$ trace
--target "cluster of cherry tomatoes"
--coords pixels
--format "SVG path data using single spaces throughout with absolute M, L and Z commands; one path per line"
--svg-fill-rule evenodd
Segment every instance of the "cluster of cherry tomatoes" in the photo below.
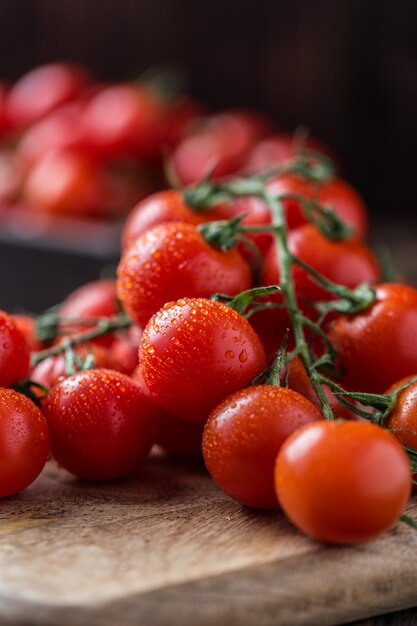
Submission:
M 102 481 L 122 477 L 141 465 L 155 443 L 170 454 L 202 456 L 215 483 L 238 502 L 255 508 L 281 508 L 298 528 L 316 539 L 337 543 L 356 543 L 373 538 L 396 524 L 409 499 L 417 454 L 417 322 L 417 291 L 408 285 L 383 283 L 379 264 L 365 241 L 368 226 L 366 210 L 361 197 L 344 181 L 328 173 L 317 179 L 323 147 L 312 141 L 306 146 L 317 151 L 300 160 L 294 142 L 284 135 L 263 139 L 270 130 L 262 118 L 244 113 L 214 115 L 183 137 L 170 155 L 170 166 L 183 187 L 151 194 L 134 207 L 125 224 L 117 279 L 86 284 L 36 320 L 24 315 L 0 315 L 0 496 L 9 496 L 28 486 L 40 473 L 50 453 L 58 463 L 79 478 Z M 124 151 L 141 159 L 155 156 L 155 144 L 147 133 L 154 123 L 160 133 L 168 133 L 169 114 L 155 119 L 155 107 L 135 85 L 104 87 L 86 93 L 87 77 L 78 68 L 55 66 L 33 72 L 62 72 L 61 95 L 40 99 L 23 97 L 32 84 L 28 77 L 11 89 L 3 107 L 18 129 L 32 124 L 19 146 L 30 145 L 29 134 L 60 114 L 81 106 L 90 138 L 91 155 L 111 157 Z M 118 99 L 123 93 L 132 109 L 141 98 L 142 122 L 119 116 Z M 325 228 L 329 220 L 345 227 L 343 236 L 332 236 Z M 74 154 L 76 144 L 58 146 Z

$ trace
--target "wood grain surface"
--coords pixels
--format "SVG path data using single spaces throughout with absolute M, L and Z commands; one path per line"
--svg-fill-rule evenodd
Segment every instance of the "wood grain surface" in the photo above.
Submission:
M 417 560 L 412 557 L 417 548 L 417 534 L 403 523 L 380 539 L 363 546 L 348 548 L 330 548 L 309 540 L 295 531 L 279 512 L 256 512 L 240 506 L 221 493 L 199 464 L 172 461 L 156 456 L 138 474 L 122 481 L 99 485 L 78 481 L 50 463 L 41 477 L 25 492 L 2 501 L 0 511 L 0 626 L 131 626 L 255 626 L 330 625 L 417 605 Z M 411 502 L 409 513 L 416 515 L 417 507 Z

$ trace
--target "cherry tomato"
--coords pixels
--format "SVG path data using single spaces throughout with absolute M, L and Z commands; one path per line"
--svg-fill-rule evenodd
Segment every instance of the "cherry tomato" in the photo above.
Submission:
M 363 283 L 373 284 L 379 279 L 380 274 L 377 262 L 371 251 L 361 243 L 354 241 L 333 242 L 327 239 L 312 225 L 307 224 L 291 232 L 288 238 L 288 245 L 290 252 L 328 279 L 352 289 Z M 316 284 L 311 278 L 306 271 L 298 267 L 294 267 L 293 278 L 297 294 L 305 303 L 331 299 L 330 294 Z M 275 248 L 271 248 L 266 258 L 263 277 L 263 284 L 279 284 L 279 275 Z
M 417 290 L 407 286 L 398 284 L 383 284 L 376 287 L 377 298 L 375 303 L 364 311 L 352 316 L 342 316 L 333 322 L 331 334 L 345 370 L 343 384 L 348 388 L 358 391 L 381 393 L 400 378 L 417 373 Z
M 243 197 L 238 197 L 226 203 L 220 204 L 217 208 L 219 212 L 224 217 L 212 218 L 213 219 L 229 219 L 241 215 L 245 215 L 240 224 L 245 227 L 271 226 L 271 214 L 267 205 L 260 199 L 254 196 L 245 196 Z M 248 233 L 244 236 L 256 245 L 261 255 L 265 255 L 271 246 L 273 241 L 273 237 L 271 233 Z M 245 244 L 239 244 L 239 250 L 246 259 L 253 261 L 254 257 L 253 253 L 249 250 Z
M 55 385 L 46 399 L 43 409 L 50 430 L 52 454 L 60 465 L 79 477 L 94 480 L 105 480 L 117 478 L 128 474 L 144 462 L 154 441 L 155 431 L 155 424 L 151 407 L 137 385 L 129 377 L 111 370 L 98 369 L 80 372 Z
M 84 69 L 73 64 L 63 63 L 56 63 L 38 67 L 25 74 L 10 90 L 6 103 L 6 110 L 8 118 L 14 128 L 21 129 L 36 121 L 58 107 L 74 99 L 83 91 L 87 84 L 88 77 Z
M 94 153 L 105 158 L 123 155 L 129 155 L 146 160 L 160 156 L 161 140 L 159 125 L 162 119 L 162 107 L 151 91 L 142 86 L 130 84 L 120 84 L 104 88 L 92 97 L 86 105 L 81 121 L 85 143 Z
M 291 323 L 287 312 L 285 308 L 272 308 L 259 311 L 252 314 L 248 320 L 261 340 L 264 347 L 268 363 L 272 361 L 281 345 L 287 332 L 289 333 L 287 343 L 288 349 L 292 349 L 294 345 L 291 329 Z M 261 300 L 259 302 L 268 302 L 272 304 L 283 305 L 283 299 L 281 294 L 277 294 Z
M 320 412 L 305 398 L 293 390 L 266 385 L 247 388 L 237 392 L 228 397 L 213 410 L 205 426 L 203 440 L 203 452 L 205 461 L 210 474 L 223 491 L 239 502 L 248 506 L 259 508 L 274 508 L 278 506 L 273 480 L 275 460 L 282 445 L 289 435 L 302 426 L 321 419 Z
M 27 487 L 35 480 L 42 470 L 46 462 L 49 451 L 49 439 L 48 430 L 45 418 L 35 404 L 25 396 L 11 389 L 0 388 L 0 497 L 8 496 L 16 493 Z
M 293 175 L 286 175 L 271 181 L 268 185 L 269 192 L 275 195 L 295 194 L 314 200 L 326 208 L 332 209 L 337 216 L 353 229 L 352 238 L 360 241 L 365 238 L 368 227 L 367 210 L 362 199 L 352 187 L 340 179 L 334 179 L 324 185 L 314 185 Z M 294 199 L 283 200 L 288 227 L 293 229 L 308 223 L 299 202 Z
M 202 457 L 202 440 L 204 424 L 184 420 L 176 417 L 154 403 L 149 390 L 144 380 L 139 368 L 137 368 L 132 376 L 146 397 L 152 402 L 155 413 L 155 418 L 157 422 L 157 431 L 155 443 L 167 453 L 173 456 Z
M 181 222 L 196 225 L 214 220 L 228 219 L 229 215 L 224 212 L 213 209 L 206 211 L 196 211 L 190 208 L 184 201 L 181 192 L 174 190 L 168 190 L 156 193 L 146 198 L 137 204 L 129 215 L 123 230 L 122 237 L 122 247 L 124 250 L 148 230 L 163 223 L 172 222 Z
M 305 397 L 321 412 L 321 404 L 314 390 L 309 377 L 299 357 L 295 357 L 290 364 L 288 374 L 288 387 Z M 329 387 L 326 384 L 323 389 L 332 410 L 335 418 L 344 419 L 357 419 L 356 414 L 340 403 Z
M 62 215 L 77 215 L 94 217 L 103 214 L 103 200 L 105 193 L 104 181 L 96 164 L 84 154 L 78 151 L 62 149 L 51 151 L 41 156 L 30 169 L 24 182 L 22 193 L 24 201 L 32 208 L 41 212 Z
M 181 223 L 168 223 L 153 228 L 140 237 L 125 251 L 118 268 L 118 295 L 126 311 L 139 326 L 143 327 L 154 313 L 168 301 L 183 297 L 208 297 L 217 292 L 232 296 L 251 287 L 250 271 L 247 264 L 235 249 L 223 252 L 209 245 L 193 225 Z
M 59 311 L 60 316 L 69 320 L 74 319 L 86 319 L 97 320 L 109 318 L 118 314 L 120 308 L 117 297 L 116 281 L 112 279 L 103 279 L 87 283 L 78 288 L 67 297 L 62 304 Z M 91 329 L 91 325 L 86 325 L 70 323 L 63 323 L 61 326 L 61 332 L 68 334 L 78 334 L 87 330 Z M 111 345 L 113 341 L 113 335 L 105 335 L 92 340 L 96 344 L 107 346 Z
M 266 138 L 256 144 L 250 152 L 245 162 L 245 168 L 250 172 L 258 172 L 274 166 L 280 165 L 296 156 L 297 150 L 297 140 L 292 134 L 281 133 Z M 308 136 L 305 142 L 305 147 L 309 149 L 323 154 L 335 161 L 334 155 L 330 149 L 321 142 Z
M 229 394 L 248 385 L 266 366 L 265 354 L 259 339 L 247 321 L 235 311 L 223 304 L 202 298 L 188 298 L 168 303 L 151 318 L 143 333 L 139 355 L 139 368 L 155 402 L 177 417 L 191 421 L 204 422 L 215 405 Z
M 388 419 L 385 423 L 386 427 L 394 431 L 392 434 L 405 446 L 417 451 L 417 382 L 413 382 L 405 389 L 398 394 L 396 404 Z M 391 386 L 385 393 L 389 394 L 416 377 L 417 375 L 405 377 Z
M 138 348 L 142 332 L 140 329 L 140 333 L 137 339 L 133 340 L 127 333 L 115 336 L 110 348 L 112 357 L 117 362 L 118 366 L 112 369 L 117 369 L 128 375 L 132 375 L 138 364 Z
M 410 468 L 407 456 L 395 438 L 386 431 L 369 422 L 321 421 L 304 427 L 293 434 L 283 445 L 278 455 L 275 470 L 275 483 L 278 500 L 290 520 L 301 530 L 315 539 L 329 543 L 348 544 L 360 543 L 374 538 L 393 527 L 403 512 L 409 498 L 411 486 Z
M 6 98 L 8 89 L 5 83 L 0 82 L 0 138 L 5 135 L 8 130 L 9 124 L 6 115 Z
M 204 119 L 199 128 L 192 134 L 184 139 L 177 147 L 172 156 L 171 166 L 176 176 L 183 185 L 196 184 L 214 168 L 213 178 L 227 176 L 237 171 L 243 163 L 244 157 L 255 142 L 265 134 L 268 125 L 266 121 L 250 112 L 240 111 L 231 111 Z
M 42 350 L 43 346 L 38 340 L 36 336 L 36 319 L 28 315 L 20 314 L 14 314 L 12 317 L 17 327 L 21 333 L 24 337 L 31 351 L 37 351 Z
M 0 311 L 0 387 L 10 387 L 26 378 L 29 370 L 29 355 L 30 351 L 29 346 L 13 318 L 3 311 Z
M 48 357 L 33 368 L 30 379 L 48 389 L 52 388 L 56 384 L 62 379 L 66 377 L 66 368 L 65 357 L 63 354 Z M 83 362 L 90 354 L 94 359 L 94 369 L 102 368 L 121 371 L 122 367 L 113 355 L 102 347 L 93 344 L 89 345 L 84 344 L 73 349 L 75 353 Z

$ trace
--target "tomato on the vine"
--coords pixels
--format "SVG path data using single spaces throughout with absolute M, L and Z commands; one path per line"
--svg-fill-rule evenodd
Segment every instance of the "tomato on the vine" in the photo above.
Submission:
M 215 405 L 229 394 L 248 385 L 266 366 L 265 354 L 261 342 L 247 320 L 225 304 L 201 298 L 188 298 L 165 304 L 150 320 L 144 331 L 140 347 L 139 368 L 155 402 L 171 413 L 182 419 L 204 422 Z
M 364 542 L 374 538 L 393 527 L 403 512 L 409 498 L 411 487 L 410 467 L 407 456 L 396 439 L 385 430 L 369 422 L 341 421 L 323 421 L 302 427 L 287 439 L 278 455 L 275 468 L 275 483 L 278 500 L 290 520 L 303 532 L 320 541 L 329 543 L 352 544 Z
M 417 451 L 417 381 L 412 383 L 403 390 L 398 393 L 395 406 L 385 423 L 386 427 L 394 432 L 391 433 L 405 446 Z M 417 377 L 417 375 L 405 377 L 391 386 L 385 393 L 389 394 L 396 390 Z
M 11 316 L 0 310 L 0 387 L 9 387 L 25 379 L 29 370 L 30 360 L 29 356 L 30 352 L 29 346 L 24 336 Z
M 182 223 L 168 223 L 157 226 L 146 232 L 125 251 L 118 268 L 118 295 L 126 311 L 139 326 L 144 327 L 151 316 L 167 302 L 183 297 L 208 297 L 217 292 L 233 296 L 242 291 L 249 289 L 251 285 L 251 277 L 248 265 L 234 248 L 224 253 L 208 244 L 195 226 Z
M 293 390 L 267 385 L 263 385 L 243 389 L 226 398 L 212 411 L 205 426 L 203 440 L 203 454 L 208 469 L 212 477 L 223 491 L 239 502 L 248 506 L 259 508 L 274 508 L 278 506 L 274 485 L 274 467 L 277 454 L 285 440 L 297 429 L 304 425 L 321 419 L 321 415 L 311 402 Z
M 0 497 L 8 496 L 16 493 L 29 486 L 38 477 L 46 462 L 49 451 L 49 439 L 48 430 L 45 418 L 35 404 L 25 396 L 11 389 L 0 388 Z
M 28 315 L 22 314 L 13 314 L 12 317 L 17 327 L 21 333 L 24 337 L 29 347 L 30 351 L 37 351 L 42 350 L 43 346 L 42 345 L 37 338 L 36 333 L 36 319 Z
M 268 184 L 269 193 L 280 196 L 293 194 L 318 203 L 324 207 L 330 209 L 346 224 L 352 228 L 352 238 L 360 241 L 364 239 L 368 227 L 367 220 L 367 210 L 362 199 L 352 187 L 342 180 L 335 178 L 325 184 L 315 185 L 293 175 L 287 175 L 271 180 Z M 294 199 L 284 199 L 283 203 L 288 226 L 291 230 L 307 223 L 307 219 L 298 200 Z
M 132 379 L 115 371 L 102 369 L 80 372 L 56 384 L 43 404 L 43 409 L 50 431 L 52 453 L 59 464 L 78 477 L 94 480 L 107 480 L 117 478 L 128 474 L 144 462 L 154 441 L 156 427 L 152 409 L 148 401 Z
M 337 242 L 327 239 L 312 224 L 307 224 L 290 232 L 288 238 L 288 247 L 291 254 L 310 266 L 329 280 L 352 289 L 363 283 L 374 284 L 380 277 L 380 271 L 376 260 L 372 252 L 364 245 L 355 241 L 343 241 Z M 329 293 L 319 286 L 304 269 L 295 266 L 293 270 L 293 278 L 296 292 L 302 304 L 316 301 L 332 299 Z M 279 273 L 276 250 L 272 247 L 266 258 L 263 276 L 263 285 L 279 284 Z
M 397 284 L 381 284 L 376 287 L 376 300 L 374 304 L 358 314 L 351 316 L 341 316 L 332 323 L 331 335 L 339 354 L 344 369 L 343 384 L 352 390 L 376 393 L 382 393 L 391 385 L 403 377 L 417 373 L 417 290 L 405 285 Z
M 124 250 L 148 230 L 163 223 L 174 222 L 179 222 L 197 225 L 211 221 L 225 219 L 228 217 L 223 211 L 214 209 L 216 208 L 200 211 L 194 210 L 186 204 L 181 193 L 176 190 L 166 190 L 151 195 L 138 203 L 130 213 L 125 224 L 122 235 L 122 247 Z
M 41 118 L 58 107 L 78 97 L 85 88 L 88 82 L 88 77 L 84 69 L 76 65 L 67 63 L 55 63 L 37 67 L 20 78 L 10 90 L 6 102 L 6 110 L 7 116 L 13 128 L 21 129 Z

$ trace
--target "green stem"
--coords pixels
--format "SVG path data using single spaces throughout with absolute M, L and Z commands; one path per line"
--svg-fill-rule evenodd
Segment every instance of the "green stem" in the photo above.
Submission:
M 33 354 L 31 360 L 31 367 L 35 366 L 42 361 L 51 356 L 59 355 L 64 353 L 71 347 L 84 344 L 98 337 L 120 330 L 129 328 L 132 324 L 131 318 L 124 314 L 120 314 L 117 316 L 99 320 L 95 328 L 75 336 L 69 337 L 64 341 L 53 347 Z

